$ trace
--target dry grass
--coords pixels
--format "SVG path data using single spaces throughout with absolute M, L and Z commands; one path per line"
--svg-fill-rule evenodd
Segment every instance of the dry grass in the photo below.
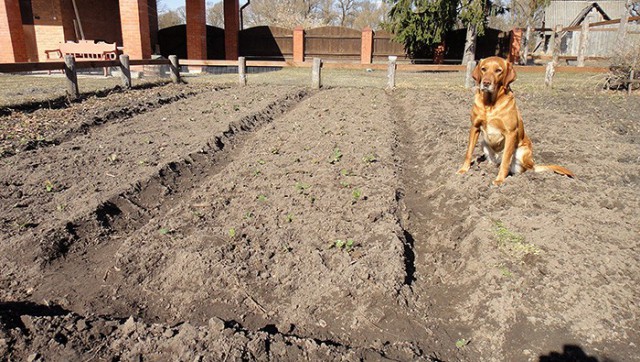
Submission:
M 65 96 L 65 79 L 61 74 L 47 75 L 4 75 L 0 76 L 0 108 L 28 102 L 41 102 Z M 599 91 L 598 84 L 602 84 L 603 74 L 580 74 L 562 73 L 556 74 L 553 90 L 549 91 L 544 88 L 543 73 L 521 73 L 513 87 L 516 91 L 551 92 L 576 91 Z M 464 72 L 399 72 L 396 76 L 396 84 L 398 88 L 445 90 L 463 90 Z M 326 69 L 322 71 L 323 86 L 331 87 L 384 88 L 387 84 L 387 73 L 382 70 L 352 70 Z M 248 74 L 248 84 L 263 84 L 309 86 L 311 81 L 310 68 L 285 68 L 276 71 Z M 100 91 L 118 86 L 121 82 L 119 77 L 86 76 L 82 75 L 78 79 L 81 93 Z M 184 79 L 188 82 L 214 84 L 236 84 L 238 79 L 237 74 L 214 74 L 204 73 L 199 75 L 185 74 Z M 158 77 L 146 77 L 142 79 L 134 79 L 134 85 L 159 81 Z

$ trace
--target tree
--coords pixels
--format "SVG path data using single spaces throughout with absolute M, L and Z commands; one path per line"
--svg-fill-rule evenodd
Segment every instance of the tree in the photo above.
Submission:
M 415 58 L 420 57 L 425 57 L 430 53 L 433 46 L 444 41 L 445 35 L 454 25 L 456 21 L 458 2 L 449 0 L 387 0 L 391 6 L 387 21 L 384 25 L 385 29 L 395 34 L 395 39 L 399 42 L 404 44 L 407 52 Z
M 224 28 L 224 22 L 223 5 L 222 1 L 219 1 L 215 3 L 208 2 L 206 12 L 206 21 L 208 25 L 215 26 L 220 28 Z
M 186 11 L 184 7 L 182 7 L 175 10 L 163 10 L 159 12 L 158 17 L 158 28 L 161 29 L 173 26 L 182 24 L 186 24 Z

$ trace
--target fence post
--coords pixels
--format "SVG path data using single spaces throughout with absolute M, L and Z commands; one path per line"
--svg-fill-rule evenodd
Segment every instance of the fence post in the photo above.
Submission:
M 585 63 L 585 56 L 588 38 L 589 26 L 589 20 L 585 19 L 582 24 L 582 27 L 579 40 L 579 45 L 577 59 L 577 67 L 584 67 Z
M 238 64 L 239 84 L 240 86 L 244 86 L 247 84 L 246 69 L 246 62 L 245 57 L 239 57 L 238 60 Z
M 389 56 L 388 59 L 388 81 L 387 88 L 390 89 L 394 89 L 396 84 L 395 77 L 396 79 L 396 66 L 397 56 Z
M 321 66 L 322 62 L 321 58 L 313 58 L 312 75 L 312 80 L 311 82 L 312 88 L 317 89 L 321 88 L 322 84 L 321 83 Z
M 631 96 L 634 82 L 635 70 L 638 64 L 638 53 L 636 53 L 634 57 L 634 59 L 631 65 L 629 80 L 628 87 L 628 95 Z
M 552 88 L 553 86 L 553 78 L 555 74 L 555 63 L 552 61 L 547 63 L 545 74 L 545 84 L 546 88 Z
M 170 69 L 171 79 L 174 84 L 176 84 L 180 83 L 180 71 L 178 59 L 176 55 L 169 55 L 170 65 Z
M 559 62 L 559 57 L 561 49 L 562 35 L 561 37 L 560 33 L 562 30 L 562 25 L 556 25 L 554 32 L 555 36 L 554 37 L 554 42 L 552 50 L 552 61 L 554 62 L 554 66 L 558 64 Z
M 75 59 L 73 55 L 65 55 L 65 67 L 64 69 L 67 81 L 67 93 L 70 99 L 73 100 L 77 99 L 80 95 L 78 85 L 76 67 Z
M 473 71 L 476 66 L 476 61 L 472 61 L 467 62 L 467 66 L 465 78 L 465 87 L 466 89 L 470 89 L 474 87 L 475 85 L 475 81 L 472 76 Z
M 532 27 L 529 24 L 526 29 L 525 35 L 523 38 L 522 45 L 524 49 L 523 50 L 523 56 L 521 60 L 522 65 L 527 65 L 528 63 L 529 49 L 529 45 Z
M 120 54 L 119 58 L 121 65 L 120 64 L 121 78 L 123 83 L 123 87 L 127 89 L 131 88 L 132 86 L 131 73 L 130 69 L 129 56 L 126 54 Z
M 555 40 L 556 36 L 555 29 L 552 29 L 549 41 L 546 46 L 546 50 L 545 53 L 548 54 L 553 54 L 553 50 L 555 46 Z
M 627 32 L 627 29 L 629 14 L 632 6 L 633 0 L 627 0 L 624 13 L 621 17 L 618 30 L 617 37 L 618 46 L 623 46 Z

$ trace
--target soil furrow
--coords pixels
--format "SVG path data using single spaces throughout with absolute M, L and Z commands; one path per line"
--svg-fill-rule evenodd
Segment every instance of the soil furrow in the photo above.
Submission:
M 226 130 L 201 147 L 199 151 L 190 155 L 182 161 L 170 162 L 159 170 L 157 174 L 146 180 L 141 180 L 124 192 L 105 201 L 92 213 L 66 223 L 64 228 L 55 228 L 43 237 L 42 252 L 37 258 L 45 262 L 51 262 L 60 257 L 66 256 L 67 252 L 83 252 L 89 243 L 99 244 L 111 239 L 127 238 L 128 234 L 140 228 L 150 219 L 156 217 L 170 209 L 180 201 L 193 187 L 222 169 L 221 157 L 226 157 L 221 152 L 241 142 L 243 137 L 270 122 L 288 111 L 309 94 L 303 90 L 269 104 L 265 109 L 232 122 Z

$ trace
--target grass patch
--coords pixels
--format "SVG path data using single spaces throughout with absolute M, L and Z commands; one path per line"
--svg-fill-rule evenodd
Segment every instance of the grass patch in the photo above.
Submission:
M 513 257 L 521 259 L 528 255 L 539 255 L 542 251 L 539 247 L 534 244 L 527 242 L 524 237 L 508 229 L 503 223 L 504 222 L 498 220 L 494 222 L 494 232 L 498 243 L 498 247 L 505 253 Z

